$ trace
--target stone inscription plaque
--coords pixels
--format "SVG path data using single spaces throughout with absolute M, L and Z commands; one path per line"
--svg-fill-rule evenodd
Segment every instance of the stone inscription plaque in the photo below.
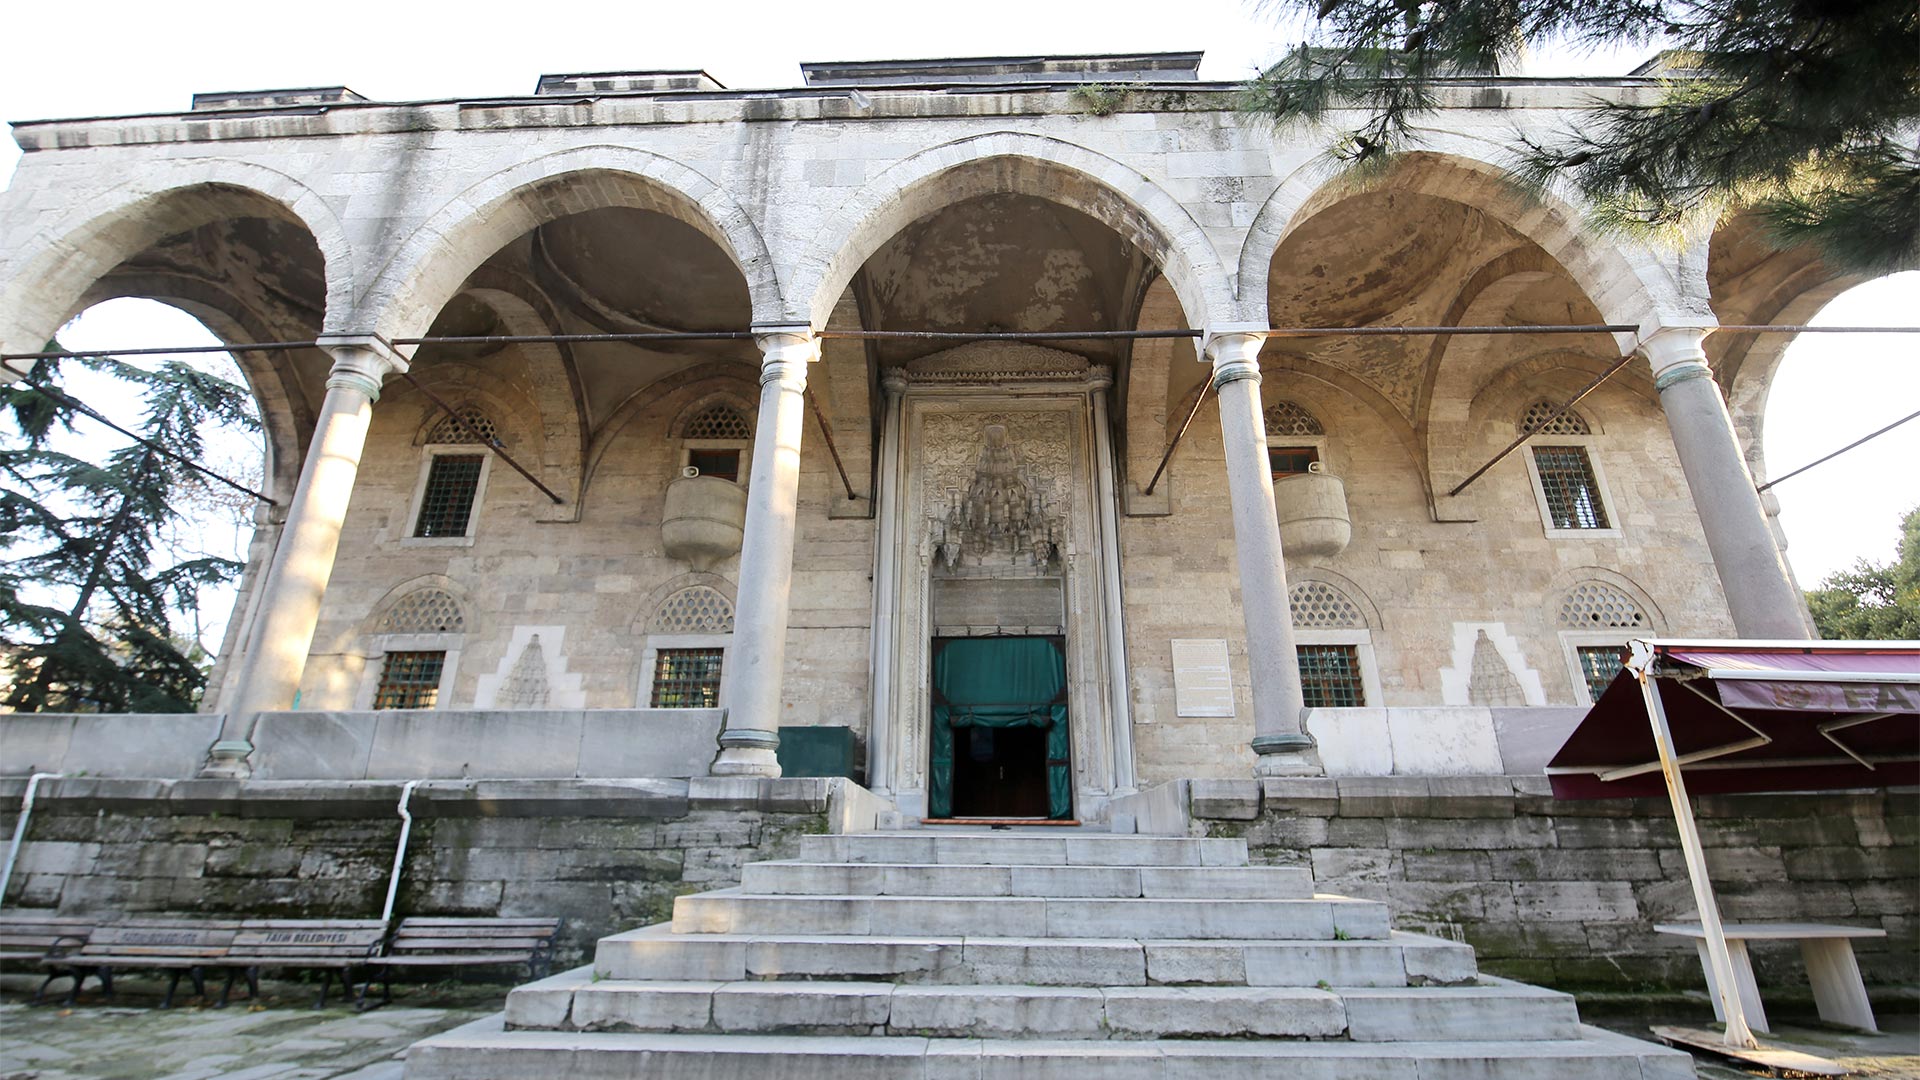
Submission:
M 1230 717 L 1234 715 L 1233 691 L 1228 656 L 1228 642 L 1223 639 L 1176 639 L 1171 642 L 1177 715 L 1181 717 Z
M 931 587 L 931 613 L 935 636 L 964 636 L 995 633 L 1032 634 L 1059 634 L 1064 632 L 1064 599 L 1060 578 L 934 578 Z

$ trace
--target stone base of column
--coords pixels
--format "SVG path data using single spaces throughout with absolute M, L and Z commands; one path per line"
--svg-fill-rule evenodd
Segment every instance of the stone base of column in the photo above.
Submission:
M 250 777 L 251 771 L 248 759 L 254 747 L 248 740 L 223 740 L 213 744 L 209 752 L 208 759 L 199 774 L 199 778 L 243 780 Z
M 1317 744 L 1310 735 L 1257 736 L 1252 742 L 1252 747 L 1258 756 L 1254 768 L 1256 778 L 1279 777 L 1325 776 L 1325 770 L 1317 752 Z
M 721 749 L 709 771 L 713 776 L 748 776 L 778 778 L 783 774 L 777 759 L 778 733 L 750 728 L 730 728 L 722 731 L 719 737 Z

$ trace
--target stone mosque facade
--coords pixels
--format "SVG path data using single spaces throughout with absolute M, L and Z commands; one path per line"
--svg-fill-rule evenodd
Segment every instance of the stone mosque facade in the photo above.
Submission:
M 528 97 L 385 104 L 341 88 L 198 96 L 188 113 L 17 123 L 25 158 L 0 204 L 0 347 L 31 352 L 78 311 L 110 297 L 152 297 L 193 313 L 228 343 L 292 343 L 237 354 L 266 422 L 269 494 L 206 708 L 223 730 L 167 738 L 182 775 L 296 779 L 776 775 L 782 730 L 842 728 L 859 780 L 910 818 L 929 815 L 929 788 L 950 780 L 953 816 L 1038 816 L 1040 789 L 1065 782 L 1069 816 L 1102 821 L 1112 801 L 1182 778 L 1535 774 L 1633 636 L 1800 638 L 1809 626 L 1766 500 L 1757 431 L 1784 336 L 1714 332 L 1719 323 L 1799 322 L 1847 283 L 1806 252 L 1773 252 L 1739 219 L 1671 250 L 1593 235 L 1574 200 L 1515 194 L 1496 167 L 1509 130 L 1547 133 L 1591 101 L 1655 95 L 1657 78 L 1460 80 L 1443 88 L 1417 151 L 1368 186 L 1334 176 L 1314 132 L 1276 132 L 1232 109 L 1232 86 L 1197 81 L 1198 54 L 805 65 L 801 88 L 741 92 L 694 71 L 550 76 Z M 938 681 L 988 678 L 978 638 L 1058 663 L 1064 742 L 979 721 L 935 768 L 933 729 L 980 703 L 944 704 Z M 1273 328 L 1613 325 L 1616 331 L 1486 335 L 1284 335 Z M 1520 432 L 1550 420 L 1517 451 L 1459 491 L 1457 486 Z M 1625 354 L 1635 358 L 1569 410 L 1555 412 Z

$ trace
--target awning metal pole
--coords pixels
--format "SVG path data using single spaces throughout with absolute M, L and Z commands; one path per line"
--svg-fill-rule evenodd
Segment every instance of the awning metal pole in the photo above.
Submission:
M 1558 407 L 1548 416 L 1524 431 L 1491 459 L 1448 492 L 1449 497 L 1455 497 L 1538 432 L 1542 431 L 1558 419 L 1632 361 L 1635 354 L 1629 353 L 1623 356 L 1570 399 Z
M 478 430 L 468 418 L 462 415 L 443 399 L 425 386 L 407 370 L 400 370 L 400 377 L 425 396 L 447 416 L 453 419 L 461 429 L 505 462 L 556 505 L 564 505 L 564 500 L 519 463 L 507 452 L 499 439 Z
M 1657 654 L 1637 641 L 1629 667 L 1640 686 L 1657 747 L 1692 888 L 1700 916 L 1717 995 L 1725 1021 L 1724 1045 L 1747 1049 L 1758 1048 L 1758 1043 L 1747 1025 L 1717 905 L 1690 802 L 1680 770 L 1668 721 L 1654 678 L 1648 673 Z

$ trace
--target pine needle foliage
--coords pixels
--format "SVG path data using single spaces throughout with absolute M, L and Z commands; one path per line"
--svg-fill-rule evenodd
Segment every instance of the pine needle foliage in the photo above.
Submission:
M 1682 235 L 1746 210 L 1755 213 L 1777 245 L 1812 244 L 1838 269 L 1875 274 L 1920 267 L 1920 5 L 1911 0 L 1265 0 L 1264 9 L 1277 16 L 1309 15 L 1313 41 L 1297 47 L 1247 85 L 1242 107 L 1282 124 L 1319 120 L 1338 110 L 1360 110 L 1361 122 L 1339 133 L 1328 153 L 1357 177 L 1376 175 L 1419 142 L 1415 127 L 1435 106 L 1437 89 L 1450 79 L 1510 73 L 1526 48 L 1551 43 L 1582 49 L 1664 45 L 1664 80 L 1653 100 L 1595 101 L 1577 122 L 1544 139 L 1514 136 L 1509 173 L 1525 189 L 1564 184 L 1587 199 L 1595 228 L 1646 239 Z
M 81 455 L 54 448 L 56 432 L 70 432 L 99 440 L 103 432 L 36 388 L 59 385 L 62 361 L 44 361 L 21 383 L 0 388 L 0 416 L 10 417 L 12 430 L 0 433 L 0 648 L 5 650 L 9 679 L 0 703 L 17 712 L 176 712 L 193 710 L 205 685 L 204 654 L 171 625 L 177 614 L 197 612 L 201 589 L 233 579 L 242 566 L 231 559 L 201 555 L 176 558 L 166 536 L 183 521 L 182 498 L 194 475 L 138 443 Z M 203 430 L 212 423 L 257 431 L 259 423 L 247 389 L 179 362 L 147 369 L 107 358 L 67 361 L 109 372 L 137 388 L 146 408 L 139 434 L 191 460 L 203 456 Z

